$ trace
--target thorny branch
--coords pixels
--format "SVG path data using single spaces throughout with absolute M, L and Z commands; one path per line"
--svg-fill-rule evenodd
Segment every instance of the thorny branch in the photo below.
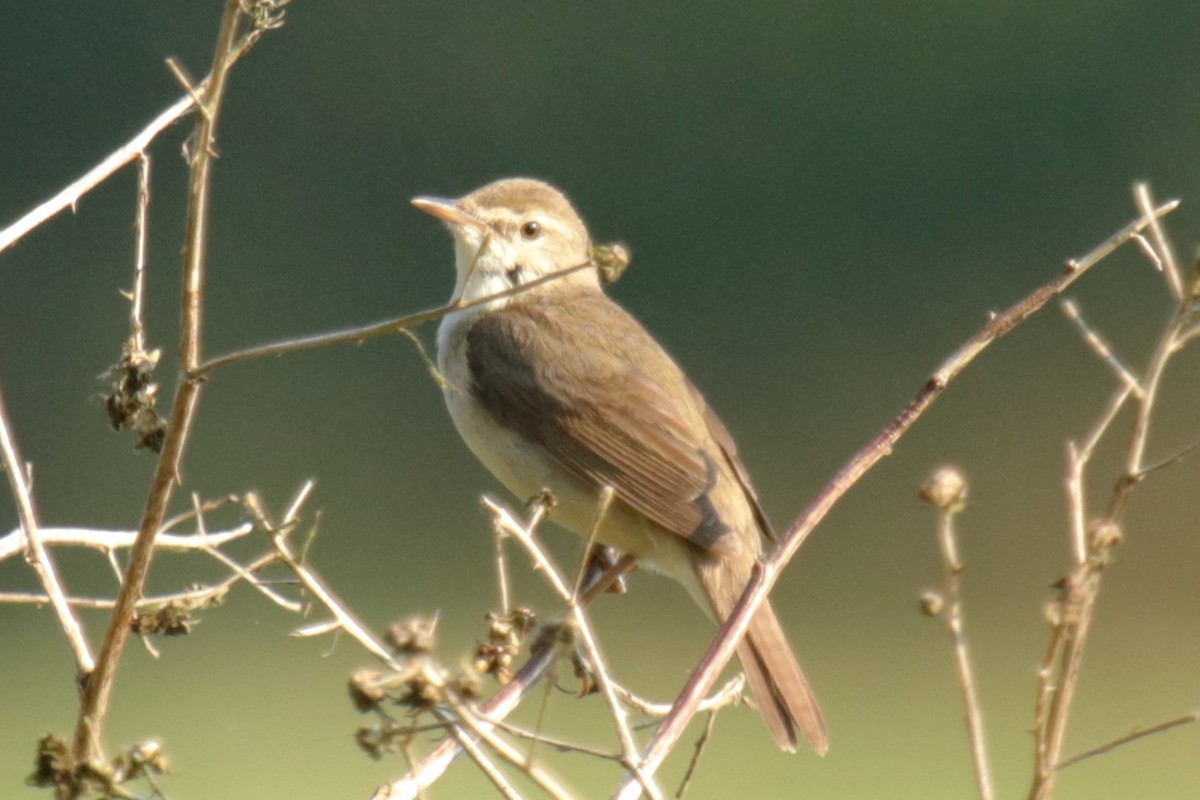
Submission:
M 185 374 L 179 382 L 157 465 L 135 543 L 131 549 L 123 583 L 102 644 L 96 666 L 84 682 L 80 710 L 71 753 L 76 765 L 86 765 L 102 760 L 101 734 L 116 672 L 149 569 L 155 541 L 163 522 L 180 467 L 201 385 L 185 375 L 200 362 L 202 305 L 211 173 L 219 113 L 232 66 L 262 32 L 257 26 L 245 31 L 242 0 L 227 0 L 223 15 L 208 86 L 196 89 L 204 101 L 194 134 L 189 187 L 188 221 L 185 235 L 180 357 Z M 67 797 L 78 797 L 78 788 L 65 792 Z

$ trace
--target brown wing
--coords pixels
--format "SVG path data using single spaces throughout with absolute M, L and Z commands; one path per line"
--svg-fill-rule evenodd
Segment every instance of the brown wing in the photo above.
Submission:
M 715 463 L 705 408 L 694 400 L 699 396 L 670 359 L 636 321 L 603 295 L 587 292 L 555 297 L 552 303 L 539 303 L 536 298 L 522 299 L 474 321 L 467 335 L 467 356 L 475 395 L 495 420 L 540 447 L 567 472 L 588 483 L 613 486 L 619 499 L 657 524 L 706 549 L 719 549 L 728 531 L 706 496 L 718 479 L 722 466 Z
M 761 506 L 746 469 L 738 454 L 735 442 L 719 417 L 708 406 L 700 392 L 693 385 L 692 389 L 696 403 L 702 408 L 705 420 L 711 435 L 718 445 L 727 463 L 732 470 L 749 504 L 761 532 L 772 542 L 776 542 L 777 538 L 774 529 Z

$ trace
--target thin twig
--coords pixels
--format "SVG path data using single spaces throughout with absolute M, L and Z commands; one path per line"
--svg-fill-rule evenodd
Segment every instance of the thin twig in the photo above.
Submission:
M 1109 752 L 1119 747 L 1139 740 L 1146 737 L 1162 733 L 1184 725 L 1194 723 L 1200 718 L 1200 714 L 1195 712 L 1146 728 L 1137 729 L 1126 735 L 1102 745 L 1083 752 L 1057 763 L 1056 770 L 1061 770 L 1092 757 Z
M 698 713 L 705 713 L 742 702 L 745 688 L 745 674 L 739 671 L 713 694 L 705 698 L 698 707 Z M 672 703 L 653 703 L 637 695 L 618 683 L 614 682 L 614 690 L 626 705 L 649 717 L 664 717 L 671 711 Z
M 1069 261 L 1065 272 L 1006 310 L 991 317 L 981 330 L 956 350 L 935 372 L 901 414 L 843 467 L 792 524 L 756 573 L 760 579 L 751 581 L 735 610 L 720 628 L 713 645 L 689 678 L 673 710 L 643 750 L 642 764 L 648 775 L 655 771 L 682 734 L 700 702 L 733 654 L 752 616 L 765 600 L 783 568 L 815 527 L 850 488 L 877 463 L 891 452 L 893 446 L 957 376 L 986 348 L 1039 310 L 1051 299 L 1059 295 L 1089 270 L 1157 218 L 1175 209 L 1179 202 L 1171 201 L 1153 210 L 1152 214 L 1133 221 L 1081 258 Z M 636 783 L 625 778 L 615 797 L 628 800 L 640 794 Z
M 1068 505 L 1071 517 L 1071 540 L 1076 565 L 1082 565 L 1087 559 L 1087 534 L 1084 472 L 1094 450 L 1110 427 L 1123 406 L 1135 393 L 1131 386 L 1125 385 L 1116 390 L 1081 447 L 1072 442 L 1068 444 L 1068 470 L 1067 483 Z
M 375 323 L 334 332 L 283 340 L 238 351 L 210 359 L 189 370 L 189 376 L 196 381 L 203 379 L 216 369 L 261 358 L 332 346 L 351 344 L 357 345 L 367 340 L 381 335 L 397 333 L 440 318 L 452 312 L 490 303 L 495 300 L 516 295 L 582 270 L 596 268 L 592 262 L 586 262 L 544 275 L 538 278 L 491 295 L 463 303 L 454 302 L 435 308 Z
M 494 726 L 482 724 L 475 713 L 461 704 L 449 701 L 455 716 L 439 714 L 439 718 L 449 725 L 461 724 L 468 729 L 473 736 L 485 743 L 499 756 L 523 772 L 548 795 L 555 800 L 571 800 L 576 796 L 561 781 L 542 765 L 495 733 Z
M 395 671 L 403 669 L 388 647 L 371 632 L 370 628 L 360 621 L 333 592 L 319 575 L 308 565 L 296 557 L 288 542 L 288 537 L 298 524 L 299 503 L 293 502 L 282 520 L 276 525 L 270 518 L 260 497 L 251 491 L 246 498 L 246 506 L 250 514 L 269 536 L 281 563 L 292 571 L 303 587 L 335 618 L 336 629 L 344 631 L 369 652 Z M 312 482 L 308 481 L 301 489 L 296 499 L 301 503 L 311 490 Z M 334 626 L 329 626 L 328 630 L 335 630 Z
M 1066 317 L 1078 328 L 1085 341 L 1097 356 L 1109 366 L 1120 381 L 1139 397 L 1143 394 L 1142 389 L 1136 377 L 1119 358 L 1105 339 L 1093 328 L 1084 319 L 1076 301 L 1072 299 L 1064 299 L 1060 304 L 1061 309 Z
M 40 529 L 44 543 L 56 546 L 78 546 L 104 551 L 113 551 L 131 547 L 136 540 L 136 532 L 73 528 L 45 527 Z M 248 522 L 232 529 L 207 534 L 207 541 L 194 534 L 161 534 L 156 544 L 166 550 L 182 551 L 201 550 L 207 551 L 243 537 L 253 531 L 253 524 Z M 0 537 L 0 562 L 22 551 L 21 530 L 17 529 Z
M 472 759 L 501 795 L 508 800 L 521 800 L 521 796 L 511 783 L 478 745 L 474 739 L 463 730 L 459 721 L 445 714 L 446 726 L 452 737 Z
M 477 710 L 483 724 L 494 724 L 489 719 L 504 719 L 540 681 L 555 663 L 559 655 L 555 648 L 547 646 L 533 651 L 530 657 L 511 680 Z M 427 754 L 404 776 L 378 788 L 372 796 L 372 800 L 415 800 L 442 775 L 461 750 L 459 743 L 452 739 L 445 739 Z
M 1067 486 L 1072 513 L 1077 565 L 1060 584 L 1060 596 L 1052 608 L 1052 645 L 1039 673 L 1035 726 L 1035 773 L 1029 796 L 1031 800 L 1048 800 L 1053 793 L 1070 714 L 1076 694 L 1085 649 L 1088 642 L 1104 569 L 1110 563 L 1110 551 L 1121 539 L 1120 524 L 1132 492 L 1146 474 L 1145 454 L 1162 378 L 1170 357 L 1177 351 L 1178 335 L 1194 322 L 1194 299 L 1182 290 L 1182 279 L 1161 229 L 1156 223 L 1151 229 L 1150 258 L 1166 275 L 1167 287 L 1176 303 L 1175 311 L 1165 327 L 1138 383 L 1141 393 L 1134 393 L 1127 383 L 1117 391 L 1095 426 L 1085 447 L 1072 450 Z M 1083 558 L 1078 557 L 1080 529 L 1086 516 L 1083 494 L 1084 475 L 1093 449 L 1110 426 L 1115 414 L 1131 395 L 1135 397 L 1135 415 L 1125 460 L 1125 474 L 1116 482 L 1103 515 L 1086 527 Z M 1141 183 L 1134 187 L 1135 201 L 1143 212 L 1152 206 L 1148 187 Z
M 967 485 L 964 474 L 955 467 L 940 467 L 921 488 L 920 497 L 936 508 L 938 515 L 938 537 L 944 565 L 944 577 L 940 608 L 937 612 L 950 636 L 959 686 L 963 697 L 965 721 L 974 768 L 977 791 L 981 800 L 991 800 L 995 795 L 987 751 L 983 716 L 963 618 L 962 582 L 964 565 L 959 553 L 955 523 L 958 514 L 966 509 Z
M 1185 296 L 1184 283 L 1175 256 L 1158 220 L 1154 218 L 1149 227 L 1149 232 L 1159 264 L 1172 296 L 1179 302 L 1184 302 Z M 1134 198 L 1139 211 L 1145 216 L 1155 206 L 1147 183 L 1141 182 L 1134 185 Z
M 713 736 L 717 714 L 711 710 L 707 715 L 707 719 L 701 735 L 695 744 L 694 751 L 687 768 L 678 788 L 675 793 L 675 798 L 682 798 L 690 786 L 698 768 L 702 754 Z
M 138 153 L 138 192 L 136 222 L 136 249 L 133 287 L 130 294 L 131 306 L 130 316 L 132 348 L 134 352 L 143 352 L 145 347 L 145 334 L 142 313 L 147 249 L 148 245 L 148 210 L 150 199 L 149 181 L 151 162 L 149 156 L 144 153 Z
M 125 165 L 139 157 L 156 137 L 193 109 L 194 101 L 186 96 L 179 99 L 155 118 L 148 126 L 90 170 L 54 195 L 0 231 L 0 253 L 5 250 L 31 231 L 67 208 L 74 210 L 80 199 Z
M 168 594 L 145 596 L 136 604 L 138 609 L 157 607 L 173 602 L 200 603 L 225 594 L 231 586 L 240 580 L 246 581 L 276 604 L 296 614 L 302 610 L 302 605 L 283 596 L 273 590 L 255 577 L 254 573 L 278 561 L 277 557 L 271 552 L 243 566 L 237 565 L 236 571 L 228 577 L 217 583 Z M 13 592 L 0 592 L 0 603 L 44 605 L 50 602 L 50 598 L 44 594 Z M 116 606 L 116 598 L 89 598 L 68 596 L 65 601 L 72 606 L 91 609 L 110 609 Z
M 213 147 L 218 117 L 238 39 L 242 0 L 227 0 L 222 18 L 210 80 L 204 94 L 208 115 L 198 118 L 190 174 L 187 230 L 185 234 L 180 357 L 185 376 L 179 381 L 163 444 L 118 598 L 105 635 L 96 666 L 84 684 L 72 751 L 76 764 L 91 763 L 102 758 L 101 732 L 107 711 L 117 666 L 130 632 L 130 623 L 147 578 L 156 536 L 160 531 L 179 471 L 201 385 L 185 375 L 200 363 L 201 317 Z
M 551 642 L 543 640 L 533 647 L 529 658 L 508 682 L 477 709 L 477 714 L 487 724 L 497 724 L 515 709 L 552 668 L 559 658 L 559 652 Z M 461 751 L 456 740 L 447 738 L 412 766 L 407 774 L 377 789 L 370 800 L 415 800 L 423 795 L 424 790 L 438 780 Z M 581 601 L 587 605 L 604 592 L 608 585 L 633 569 L 637 559 L 626 555 L 598 581 L 586 588 Z M 620 760 L 620 756 L 612 756 L 616 760 Z
M 522 544 L 537 569 L 561 601 L 567 605 L 580 643 L 583 647 L 596 678 L 621 742 L 625 767 L 636 775 L 638 771 L 637 758 L 638 750 L 623 707 L 614 690 L 610 674 L 583 606 L 578 601 L 577 589 L 568 586 L 557 567 L 533 536 L 534 527 L 521 525 L 506 508 L 486 497 L 483 503 L 492 514 L 496 525 L 502 528 Z M 611 500 L 611 495 L 603 495 L 592 530 L 599 526 Z M 647 777 L 638 781 L 653 798 L 661 798 L 661 790 Z
M 23 535 L 23 548 L 27 562 L 38 577 L 57 616 L 74 658 L 79 676 L 85 676 L 94 669 L 95 663 L 82 626 L 69 604 L 53 558 L 44 545 L 31 486 L 27 476 L 26 466 L 12 432 L 2 394 L 0 392 L 0 463 L 7 475 L 12 495 L 15 501 Z

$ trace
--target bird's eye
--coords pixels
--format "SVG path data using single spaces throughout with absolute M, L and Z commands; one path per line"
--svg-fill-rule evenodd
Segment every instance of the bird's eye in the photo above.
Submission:
M 542 231 L 542 227 L 538 221 L 528 221 L 521 226 L 520 231 L 521 236 L 527 240 L 533 240 L 539 237 Z

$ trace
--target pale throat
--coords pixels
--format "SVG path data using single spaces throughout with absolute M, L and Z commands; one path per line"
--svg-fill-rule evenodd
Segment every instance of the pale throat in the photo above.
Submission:
M 456 281 L 452 302 L 471 302 L 507 290 L 514 285 L 508 276 L 508 270 L 519 261 L 516 249 L 499 237 L 491 236 L 481 242 L 472 235 L 469 239 L 455 235 L 455 257 Z M 491 309 L 499 307 L 506 303 L 508 298 L 502 298 L 487 304 L 483 308 Z

